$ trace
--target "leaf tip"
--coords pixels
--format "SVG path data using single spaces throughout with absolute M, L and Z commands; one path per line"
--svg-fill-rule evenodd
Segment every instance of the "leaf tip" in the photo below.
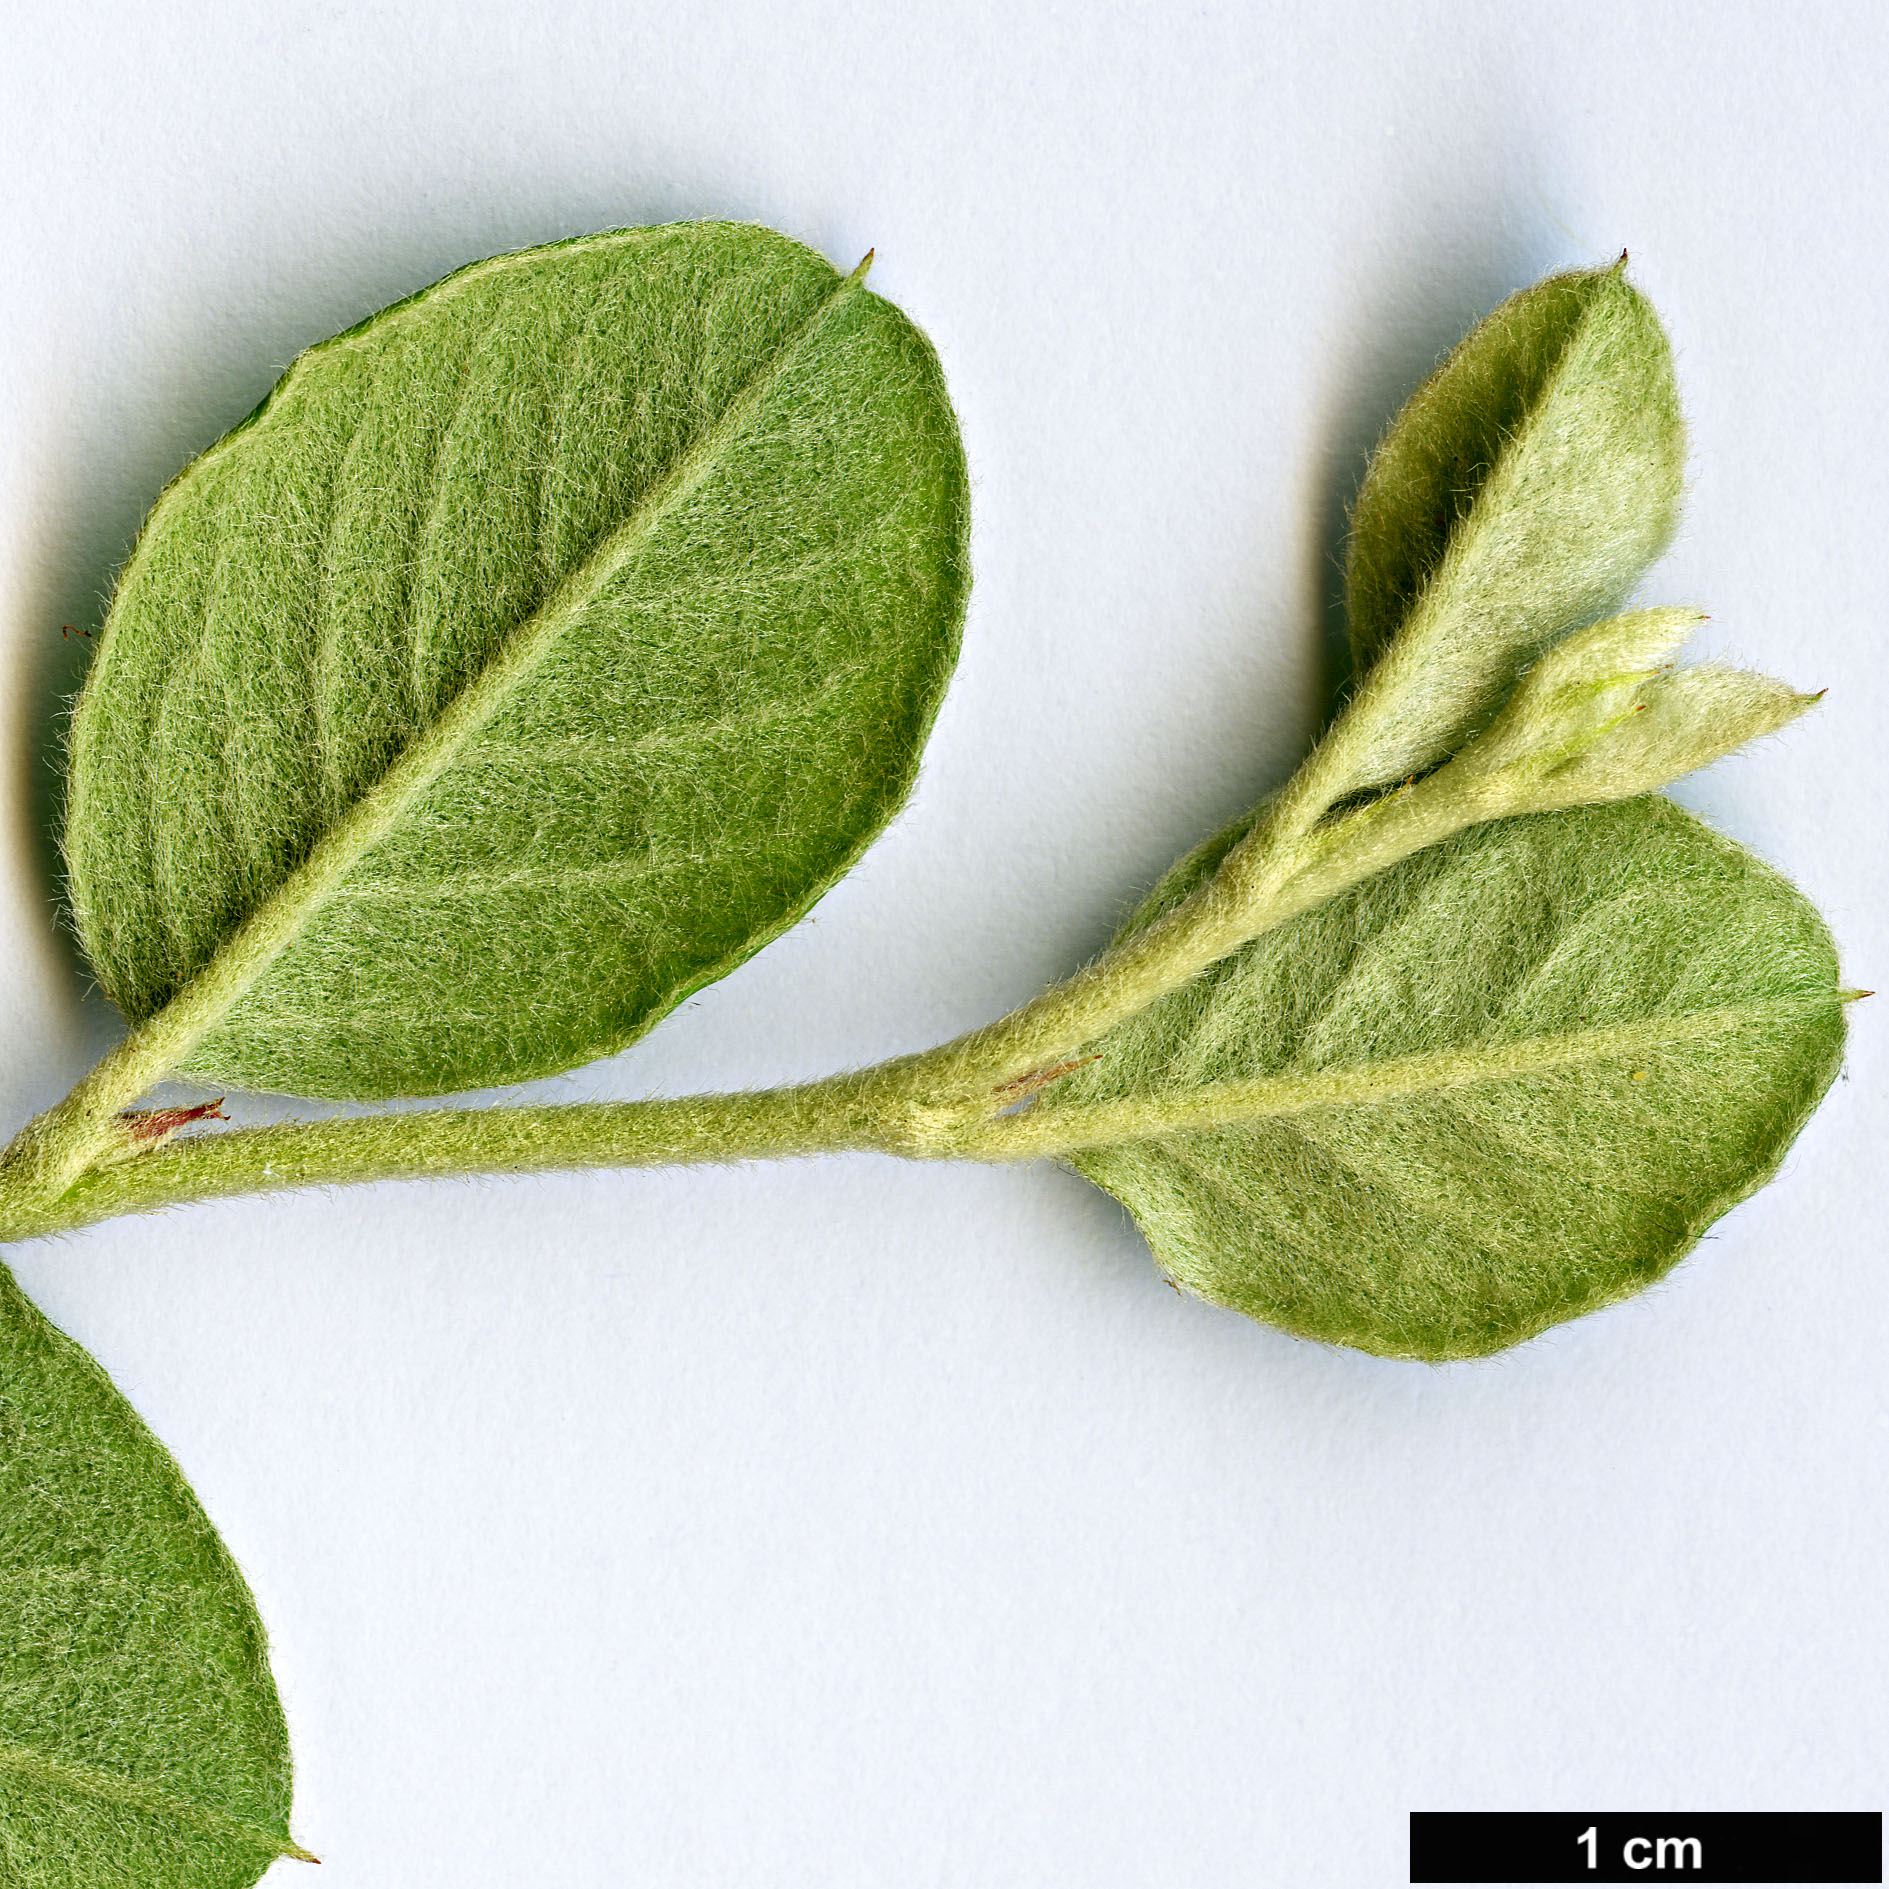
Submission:
M 1846 1004 L 1862 1001 L 1876 994 L 1873 990 L 1857 989 L 1846 989 L 1838 993 L 1839 1001 Z
M 282 1854 L 291 1860 L 320 1866 L 322 1859 L 292 1841 L 288 1840 Z
M 868 275 L 876 254 L 876 248 L 870 248 L 846 280 L 846 287 L 854 287 L 863 283 Z

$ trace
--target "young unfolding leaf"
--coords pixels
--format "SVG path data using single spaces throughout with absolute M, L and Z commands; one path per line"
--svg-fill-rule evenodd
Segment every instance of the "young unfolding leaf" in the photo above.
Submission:
M 223 1005 L 182 1066 L 219 1083 L 362 1098 L 490 1085 L 548 1072 L 615 1049 L 792 923 L 846 869 L 904 799 L 955 656 L 967 585 L 967 483 L 954 419 L 931 348 L 900 312 L 802 246 L 756 227 L 700 224 L 612 233 L 480 263 L 302 356 L 257 414 L 186 470 L 157 506 L 124 575 L 73 727 L 68 847 L 76 920 L 103 985 L 136 1022 L 215 969 Z
M 1187 1289 L 1294 1332 L 1392 1355 L 1438 1359 L 1489 1353 L 1646 1286 L 1676 1262 L 1715 1218 L 1766 1180 L 1837 1071 L 1844 1031 L 1833 948 L 1818 915 L 1785 881 L 1666 801 L 1647 799 L 1477 826 L 1271 932 L 1090 1045 L 1088 1060 L 1042 1093 L 1034 1123 L 1044 1140 L 1083 1138 L 1074 1164 L 1130 1207 L 1166 1271 Z M 1130 930 L 1174 903 L 1215 861 L 1210 847 L 1161 886 Z
M 1662 787 L 1795 719 L 1818 700 L 1771 678 L 1712 665 L 1659 668 L 1700 619 L 1692 610 L 1659 608 L 1611 619 L 1568 637 L 1529 672 L 1487 730 L 1470 740 L 1449 762 L 1400 793 L 1386 795 L 1331 820 L 1295 847 L 1296 866 L 1273 899 L 1274 914 L 1305 909 L 1404 857 L 1481 821 L 1627 799 Z
M 1468 826 L 1495 819 L 1620 800 L 1652 791 L 1790 722 L 1819 700 L 1764 676 L 1708 665 L 1672 670 L 1663 664 L 1701 619 L 1696 611 L 1667 608 L 1630 613 L 1571 634 L 1527 672 L 1488 727 L 1468 740 L 1445 764 L 1401 789 L 1335 812 L 1307 827 L 1276 816 L 1318 760 L 1281 793 L 1211 844 L 1212 867 L 1187 883 L 1203 891 L 1195 911 L 1212 943 L 1204 962 Z
M 1613 739 L 1628 718 L 1644 710 L 1647 690 L 1658 682 L 1704 615 L 1686 608 L 1662 607 L 1619 615 L 1572 634 L 1542 657 L 1523 677 L 1490 726 L 1461 750 L 1450 766 L 1461 765 L 1463 775 L 1489 781 L 1527 776 L 1538 782 Z M 1741 719 L 1728 732 L 1721 753 L 1759 731 L 1746 729 Z M 1677 768 L 1650 785 L 1661 785 L 1687 769 Z
M 1819 700 L 1770 677 L 1713 664 L 1697 664 L 1647 678 L 1631 707 L 1603 732 L 1555 766 L 1544 769 L 1535 788 L 1522 796 L 1527 807 L 1544 809 L 1628 797 L 1666 784 L 1753 740 L 1778 731 Z
M 117 1889 L 132 1883 L 174 1889 L 245 1889 L 280 1855 L 302 1855 L 289 1838 L 290 1763 L 283 1719 L 266 1663 L 264 1636 L 246 1585 L 171 1460 L 93 1362 L 32 1307 L 0 1267 L 0 1881 L 15 1889 Z
M 1651 305 L 1614 268 L 1555 276 L 1501 304 L 1453 353 L 1407 404 L 1374 455 L 1354 513 L 1347 569 L 1347 600 L 1355 670 L 1369 679 L 1354 705 L 1339 794 L 1397 782 L 1444 760 L 1501 703 L 1521 670 L 1562 635 L 1617 605 L 1667 543 L 1678 519 L 1686 443 L 1666 338 Z

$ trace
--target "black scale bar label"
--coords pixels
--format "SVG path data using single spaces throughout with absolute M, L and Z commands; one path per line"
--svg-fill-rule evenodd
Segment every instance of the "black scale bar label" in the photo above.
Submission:
M 1564 1884 L 1597 1883 L 1882 1884 L 1882 1813 L 1719 1813 L 1713 1814 L 1477 1813 L 1414 1812 L 1410 1819 L 1410 1883 L 1415 1884 Z

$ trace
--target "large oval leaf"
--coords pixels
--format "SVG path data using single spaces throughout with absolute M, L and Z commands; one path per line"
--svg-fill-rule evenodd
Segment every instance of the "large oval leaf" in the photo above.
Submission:
M 1096 1057 L 1043 1094 L 1044 1130 L 1122 1110 L 1165 1126 L 1082 1149 L 1074 1164 L 1129 1206 L 1169 1275 L 1196 1293 L 1297 1333 L 1395 1356 L 1439 1359 L 1490 1353 L 1645 1286 L 1673 1266 L 1715 1218 L 1766 1180 L 1838 1070 L 1844 1031 L 1834 949 L 1817 913 L 1786 881 L 1664 799 L 1649 799 L 1487 824 L 1415 857 L 1263 937 L 1091 1046 Z M 1130 927 L 1178 900 L 1237 836 L 1230 832 L 1177 867 Z
M 1354 666 L 1360 674 L 1393 660 L 1403 673 L 1347 786 L 1354 790 L 1398 781 L 1442 761 L 1500 705 L 1519 672 L 1558 637 L 1618 605 L 1669 541 L 1680 513 L 1686 438 L 1667 339 L 1651 305 L 1614 269 L 1559 274 L 1512 297 L 1477 326 L 1403 408 L 1373 456 L 1353 514 L 1345 583 Z
M 40 1315 L 0 1266 L 0 1881 L 17 1889 L 73 1889 L 146 1883 L 170 1889 L 238 1889 L 255 1881 L 278 1855 L 303 1855 L 289 1839 L 290 1761 L 282 1715 L 267 1667 L 264 1636 L 246 1585 L 172 1462 L 91 1359 Z
M 192 465 L 160 500 L 121 581 L 73 729 L 67 848 L 77 925 L 103 985 L 134 1021 L 150 1016 L 222 955 L 240 954 L 240 993 L 187 1060 L 188 1072 L 224 1083 L 361 1098 L 489 1085 L 554 1071 L 615 1049 L 789 925 L 845 870 L 902 801 L 954 661 L 966 592 L 967 481 L 954 420 L 931 347 L 898 311 L 803 247 L 756 227 L 704 224 L 615 232 L 477 264 L 300 358 L 253 418 Z

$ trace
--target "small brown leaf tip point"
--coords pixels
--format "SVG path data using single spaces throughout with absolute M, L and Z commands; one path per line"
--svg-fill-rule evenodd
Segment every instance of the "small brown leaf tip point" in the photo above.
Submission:
M 185 1126 L 208 1120 L 228 1120 L 223 1108 L 224 1096 L 199 1104 L 122 1112 L 118 1119 L 135 1140 L 152 1141 L 165 1139 Z

